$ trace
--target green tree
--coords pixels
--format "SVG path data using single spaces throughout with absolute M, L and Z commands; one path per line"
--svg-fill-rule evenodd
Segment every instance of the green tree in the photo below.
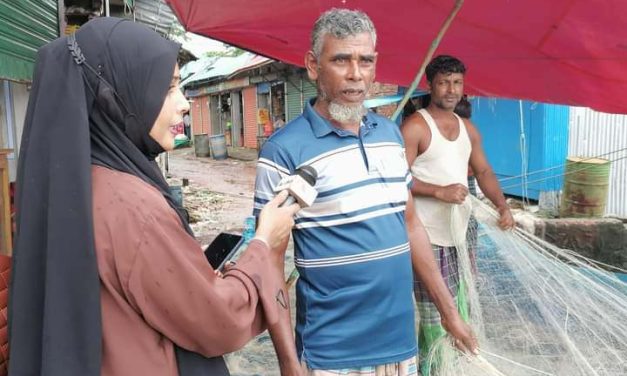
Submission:
M 225 50 L 221 51 L 210 51 L 203 54 L 207 57 L 236 57 L 241 55 L 246 51 L 242 49 L 232 46 L 224 44 L 225 48 Z

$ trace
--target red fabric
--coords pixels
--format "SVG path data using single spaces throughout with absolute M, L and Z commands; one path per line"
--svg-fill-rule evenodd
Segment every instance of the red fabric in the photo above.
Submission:
M 11 260 L 10 256 L 0 255 L 0 376 L 6 376 L 8 373 L 8 359 L 9 355 L 8 346 L 8 307 L 9 285 L 10 278 Z
M 455 55 L 464 61 L 469 68 L 466 81 L 468 94 L 537 100 L 544 102 L 586 106 L 605 112 L 627 113 L 627 38 L 627 14 L 624 0 L 533 0 L 517 1 L 467 0 L 448 31 L 436 53 Z M 453 6 L 455 0 L 334 0 L 300 1 L 290 0 L 254 1 L 244 0 L 167 0 L 187 30 L 235 45 L 286 62 L 301 65 L 309 45 L 309 33 L 314 22 L 321 12 L 332 7 L 346 7 L 363 10 L 373 19 L 379 35 L 377 81 L 407 86 L 411 83 L 431 43 Z

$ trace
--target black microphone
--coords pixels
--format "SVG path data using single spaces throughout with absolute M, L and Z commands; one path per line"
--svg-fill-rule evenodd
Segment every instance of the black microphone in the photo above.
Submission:
M 294 174 L 286 177 L 281 180 L 275 190 L 277 193 L 284 190 L 288 190 L 289 196 L 281 206 L 287 206 L 297 202 L 302 208 L 304 208 L 312 205 L 316 198 L 318 193 L 314 186 L 317 179 L 317 172 L 313 167 L 306 165 L 295 170 Z

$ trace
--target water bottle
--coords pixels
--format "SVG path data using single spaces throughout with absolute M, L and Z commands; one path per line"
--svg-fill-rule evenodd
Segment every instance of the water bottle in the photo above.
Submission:
M 249 216 L 245 218 L 244 223 L 244 227 L 242 237 L 243 235 L 244 240 L 244 244 L 247 244 L 246 245 L 251 241 L 255 234 L 256 221 L 256 217 L 254 216 Z

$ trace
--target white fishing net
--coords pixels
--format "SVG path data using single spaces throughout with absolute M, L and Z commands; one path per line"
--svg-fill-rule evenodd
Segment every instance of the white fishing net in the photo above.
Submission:
M 558 375 L 579 376 L 602 375 L 627 376 L 627 284 L 622 282 L 611 272 L 607 272 L 592 261 L 568 250 L 560 249 L 521 230 L 501 231 L 496 224 L 498 214 L 484 203 L 473 197 L 473 215 L 478 225 L 470 224 L 468 240 L 458 245 L 459 261 L 461 276 L 466 282 L 470 313 L 470 323 L 479 339 L 481 356 L 475 357 L 463 356 L 453 347 L 449 338 L 440 340 L 429 356 L 438 368 L 431 376 L 488 375 L 526 376 L 541 375 Z M 464 226 L 458 221 L 452 221 L 452 231 Z M 460 218 L 453 208 L 453 218 Z

